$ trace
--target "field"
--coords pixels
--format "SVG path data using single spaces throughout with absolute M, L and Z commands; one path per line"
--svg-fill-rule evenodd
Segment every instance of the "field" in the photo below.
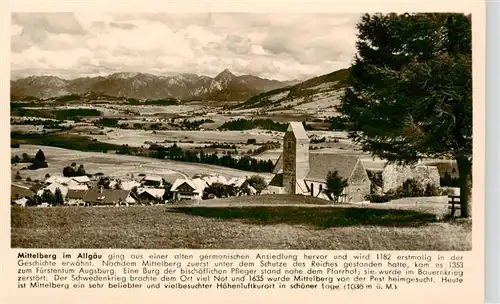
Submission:
M 13 174 L 19 170 L 20 174 L 23 179 L 29 177 L 33 180 L 43 180 L 46 174 L 55 175 L 62 175 L 62 171 L 64 167 L 68 166 L 73 162 L 84 165 L 86 172 L 94 174 L 100 172 L 112 177 L 124 179 L 131 178 L 131 175 L 137 176 L 139 174 L 153 174 L 161 176 L 172 183 L 175 179 L 202 173 L 209 174 L 213 173 L 222 175 L 226 177 L 243 177 L 251 175 L 255 173 L 228 168 L 204 164 L 172 161 L 136 156 L 101 153 L 95 152 L 83 152 L 72 150 L 46 146 L 26 145 L 21 145 L 21 148 L 11 148 L 11 155 L 20 155 L 25 152 L 33 156 L 40 148 L 44 151 L 49 167 L 35 170 L 20 170 L 27 164 L 15 164 L 11 166 Z M 263 177 L 270 180 L 272 175 L 266 173 L 258 173 Z
M 203 202 L 203 206 L 179 206 L 95 207 L 11 208 L 11 246 L 18 248 L 138 248 L 161 249 L 184 248 L 197 249 L 201 248 L 220 249 L 310 249 L 333 250 L 471 250 L 471 222 L 452 222 L 438 221 L 434 211 L 441 212 L 442 203 L 427 202 L 427 206 L 436 205 L 440 208 L 430 208 L 426 212 L 411 210 L 414 202 L 407 203 L 407 208 L 392 209 L 389 205 L 325 206 L 323 201 L 313 198 L 282 195 L 237 198 Z

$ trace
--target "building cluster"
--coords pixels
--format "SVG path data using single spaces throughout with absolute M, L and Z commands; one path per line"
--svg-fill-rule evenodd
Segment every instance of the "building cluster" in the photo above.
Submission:
M 43 184 L 38 184 L 30 188 L 21 185 L 11 184 L 11 199 L 14 204 L 25 206 L 29 199 L 33 199 L 37 196 L 43 201 L 44 194 L 48 191 L 55 196 L 57 189 L 61 193 L 64 204 L 71 205 L 93 206 L 94 205 L 130 205 L 142 202 L 146 203 L 151 202 L 158 202 L 162 201 L 165 193 L 164 182 L 160 176 L 149 175 L 143 178 L 139 181 L 125 181 L 113 180 L 105 187 L 96 183 L 87 176 L 68 177 L 60 176 L 52 176 L 46 179 Z M 47 206 L 50 202 L 42 202 L 40 206 Z
M 234 177 L 228 180 L 223 176 L 212 174 L 211 175 L 201 176 L 195 176 L 194 178 L 186 179 L 177 179 L 174 183 L 171 189 L 173 196 L 173 200 L 201 200 L 204 192 L 205 188 L 215 183 L 216 183 L 228 186 L 232 186 L 239 189 L 243 185 L 247 178 L 242 178 Z M 250 195 L 254 195 L 257 193 L 256 189 L 249 185 L 248 184 L 247 189 Z M 247 193 L 240 192 L 238 195 L 242 195 Z
M 106 206 L 132 205 L 140 203 L 147 203 L 151 204 L 166 203 L 171 199 L 175 201 L 186 200 L 201 200 L 205 188 L 215 183 L 240 188 L 247 179 L 235 177 L 228 180 L 223 176 L 215 174 L 208 175 L 198 175 L 191 178 L 175 180 L 170 190 L 171 194 L 168 200 L 166 196 L 165 180 L 161 176 L 147 175 L 139 181 L 132 180 L 128 181 L 111 180 L 107 186 L 100 185 L 86 176 L 69 177 L 59 176 L 52 176 L 46 179 L 44 183 L 29 187 L 16 184 L 11 184 L 11 200 L 13 204 L 24 206 L 32 199 L 37 196 L 42 200 L 47 191 L 54 195 L 59 188 L 65 205 L 76 206 Z M 252 195 L 257 192 L 252 186 L 248 185 L 247 190 Z M 39 206 L 49 206 L 50 202 L 42 202 Z

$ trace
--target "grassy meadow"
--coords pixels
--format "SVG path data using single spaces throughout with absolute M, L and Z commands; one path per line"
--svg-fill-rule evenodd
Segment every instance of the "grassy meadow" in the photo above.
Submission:
M 345 250 L 471 250 L 471 222 L 438 221 L 435 213 L 404 209 L 394 209 L 374 206 L 320 205 L 321 200 L 312 198 L 305 200 L 307 204 L 300 204 L 296 196 L 270 195 L 265 197 L 224 199 L 204 202 L 200 205 L 146 206 L 124 207 L 93 207 L 11 208 L 11 246 L 18 248 L 135 248 L 158 249 L 186 248 L 193 249 L 292 249 Z

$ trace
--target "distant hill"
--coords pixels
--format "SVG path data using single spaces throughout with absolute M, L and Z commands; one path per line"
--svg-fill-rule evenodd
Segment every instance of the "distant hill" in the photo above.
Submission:
M 236 76 L 226 69 L 214 78 L 187 73 L 168 76 L 161 76 L 144 73 L 132 73 L 124 72 L 111 74 L 107 76 L 85 77 L 68 80 L 53 76 L 33 76 L 11 81 L 11 96 L 21 100 L 27 97 L 44 98 L 51 98 L 75 94 L 80 95 L 93 92 L 94 94 L 128 98 L 143 99 L 175 98 L 181 100 L 245 101 L 251 97 L 262 92 L 287 86 L 294 82 L 283 82 L 258 77 L 251 75 Z
M 295 107 L 302 104 L 318 102 L 327 99 L 338 98 L 345 88 L 345 82 L 348 76 L 349 69 L 342 69 L 337 71 L 310 79 L 293 85 L 274 89 L 261 93 L 251 97 L 245 102 L 234 107 L 244 109 L 253 108 L 265 108 L 290 107 Z

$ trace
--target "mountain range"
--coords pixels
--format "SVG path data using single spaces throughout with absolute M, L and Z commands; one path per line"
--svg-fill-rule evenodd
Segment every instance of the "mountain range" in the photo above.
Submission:
M 68 80 L 53 76 L 31 76 L 11 81 L 11 96 L 22 97 L 50 98 L 74 94 L 84 95 L 90 92 L 110 96 L 145 99 L 175 98 L 181 100 L 245 101 L 259 93 L 294 85 L 300 81 L 281 81 L 266 79 L 251 75 L 236 76 L 226 68 L 214 78 L 185 73 L 169 76 L 161 76 L 145 73 L 135 73 L 123 72 L 111 74 L 107 76 L 84 77 Z

